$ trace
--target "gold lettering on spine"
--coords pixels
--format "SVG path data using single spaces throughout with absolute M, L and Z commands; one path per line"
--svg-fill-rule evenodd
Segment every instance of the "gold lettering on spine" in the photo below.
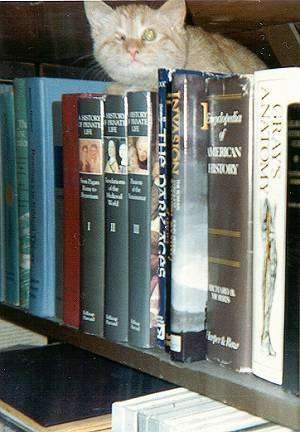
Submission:
M 172 110 L 172 175 L 179 175 L 180 155 L 180 113 L 179 108 L 180 92 L 173 92 L 170 99 Z
M 206 102 L 201 102 L 202 112 L 202 123 L 201 130 L 208 130 L 208 103 Z

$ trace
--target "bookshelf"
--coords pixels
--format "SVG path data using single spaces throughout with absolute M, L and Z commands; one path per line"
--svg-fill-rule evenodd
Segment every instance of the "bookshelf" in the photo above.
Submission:
M 0 316 L 19 325 L 38 332 L 54 340 L 64 341 L 134 368 L 145 372 L 157 377 L 206 395 L 212 398 L 286 426 L 296 430 L 300 429 L 300 399 L 283 391 L 280 386 L 274 385 L 251 375 L 235 373 L 206 361 L 196 362 L 189 365 L 170 361 L 169 356 L 158 349 L 152 349 L 142 350 L 131 347 L 126 344 L 117 344 L 92 335 L 85 334 L 74 328 L 64 325 L 58 321 L 35 317 L 19 309 L 2 304 L 0 308 Z
M 19 309 L 0 304 L 0 317 L 45 335 L 55 340 L 65 341 L 98 354 L 203 394 L 296 430 L 300 430 L 300 399 L 285 392 L 279 387 L 249 375 L 236 374 L 205 361 L 193 363 L 189 365 L 171 362 L 167 355 L 157 350 L 139 350 L 124 344 L 115 344 L 94 336 L 84 334 L 59 322 L 34 317 Z M 6 61 L 24 61 L 38 63 L 45 62 L 79 66 L 91 64 L 92 47 L 88 25 L 84 15 L 82 1 L 7 2 L 3 0 L 0 4 L 0 59 Z M 209 30 L 218 31 L 238 40 L 254 51 L 271 67 L 300 65 L 299 31 L 300 27 L 300 0 L 187 0 L 189 21 L 200 25 Z M 142 2 L 158 6 L 163 2 L 154 0 Z M 111 4 L 125 3 L 125 1 L 107 1 Z

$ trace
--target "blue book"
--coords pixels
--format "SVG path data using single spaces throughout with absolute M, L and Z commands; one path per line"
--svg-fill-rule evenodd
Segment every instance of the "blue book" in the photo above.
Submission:
M 14 125 L 14 101 L 13 88 L 0 94 L 0 123 L 2 162 L 3 188 L 4 216 L 4 239 L 4 253 L 5 257 L 4 262 L 5 267 L 4 272 L 4 281 L 5 291 L 4 300 L 8 303 L 14 305 L 19 305 L 20 296 L 19 295 L 19 273 L 18 226 L 18 212 L 17 189 L 16 162 L 15 132 Z
M 61 296 L 62 287 L 56 286 L 61 278 L 58 274 L 58 269 L 61 268 L 61 263 L 57 262 L 56 249 L 62 248 L 62 244 L 56 244 L 57 228 L 62 226 L 62 220 L 56 220 L 56 209 L 55 179 L 59 179 L 61 168 L 61 134 L 56 132 L 61 128 L 61 117 L 57 116 L 57 104 L 61 102 L 62 94 L 69 93 L 96 92 L 104 92 L 108 82 L 93 81 L 72 79 L 46 78 L 35 77 L 27 79 L 27 94 L 29 157 L 29 182 L 30 202 L 31 258 L 30 293 L 29 310 L 32 314 L 44 317 L 56 317 L 56 298 Z

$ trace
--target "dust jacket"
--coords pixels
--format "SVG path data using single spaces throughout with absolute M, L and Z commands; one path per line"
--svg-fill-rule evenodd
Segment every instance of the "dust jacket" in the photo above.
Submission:
M 251 368 L 252 298 L 252 180 L 253 156 L 253 77 L 249 75 L 232 75 L 221 78 L 212 78 L 208 80 L 208 92 L 209 92 L 207 121 L 210 129 L 210 138 L 207 150 L 208 196 L 208 291 L 207 314 L 207 358 L 239 372 L 249 372 Z

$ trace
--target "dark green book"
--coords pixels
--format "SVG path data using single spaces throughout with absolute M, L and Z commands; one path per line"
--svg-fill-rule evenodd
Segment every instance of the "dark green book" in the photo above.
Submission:
M 103 336 L 104 304 L 104 274 L 105 264 L 104 251 L 105 247 L 104 196 L 103 141 L 104 100 L 101 96 L 92 98 L 89 93 L 86 97 L 81 96 L 78 102 L 78 127 L 80 166 L 79 180 L 80 184 L 80 272 L 81 276 L 80 285 L 80 327 L 84 332 Z
M 158 244 L 159 228 L 158 205 L 158 181 L 159 171 L 157 153 L 156 118 L 156 105 L 157 93 L 146 92 L 128 92 L 128 196 L 129 220 L 129 344 L 140 347 L 150 347 L 155 343 L 156 335 L 156 320 L 159 306 L 158 261 Z
M 104 140 L 105 158 L 105 167 L 104 171 L 105 183 L 105 266 L 105 309 L 104 334 L 107 339 L 126 342 L 128 338 L 128 219 L 127 174 L 127 140 L 126 135 L 127 113 L 125 109 L 125 97 L 118 95 L 107 95 L 105 101 Z

